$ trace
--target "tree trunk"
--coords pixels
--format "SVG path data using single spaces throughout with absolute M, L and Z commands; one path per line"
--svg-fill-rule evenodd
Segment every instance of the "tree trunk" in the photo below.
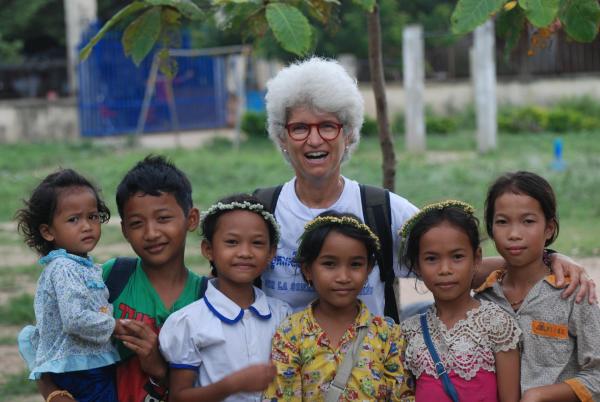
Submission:
M 381 31 L 379 13 L 379 6 L 375 5 L 373 11 L 368 14 L 368 36 L 369 62 L 371 78 L 371 82 L 375 98 L 379 136 L 383 159 L 382 163 L 383 177 L 383 187 L 393 192 L 395 185 L 395 177 L 396 161 L 393 140 L 390 129 L 385 88 L 385 81 L 383 69 L 381 38 Z

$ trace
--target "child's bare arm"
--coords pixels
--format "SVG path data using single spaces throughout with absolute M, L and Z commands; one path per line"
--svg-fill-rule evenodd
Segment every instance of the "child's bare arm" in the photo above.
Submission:
M 520 400 L 520 355 L 519 350 L 515 348 L 505 352 L 499 352 L 495 353 L 495 360 L 497 379 L 497 386 L 500 402 L 516 402 Z
M 528 389 L 522 396 L 521 402 L 577 402 L 579 399 L 570 386 L 565 383 L 558 383 L 560 384 L 555 384 Z
M 132 350 L 138 356 L 142 370 L 156 381 L 166 385 L 168 368 L 166 362 L 160 353 L 158 343 L 158 337 L 148 325 L 142 322 L 133 320 L 120 320 L 119 332 L 115 332 L 115 337 L 123 342 L 124 346 Z
M 184 369 L 172 369 L 170 376 L 170 402 L 189 402 L 201 400 L 205 402 L 220 401 L 232 395 L 242 392 L 260 392 L 267 388 L 275 376 L 276 372 L 275 366 L 271 363 L 252 365 L 233 373 L 219 381 L 208 385 L 194 388 L 194 384 L 197 374 L 194 370 Z

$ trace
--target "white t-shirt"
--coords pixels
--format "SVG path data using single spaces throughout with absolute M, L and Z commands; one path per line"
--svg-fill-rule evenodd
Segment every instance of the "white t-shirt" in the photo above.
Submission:
M 262 289 L 268 295 L 287 302 L 295 312 L 304 308 L 317 297 L 313 289 L 309 287 L 302 277 L 299 265 L 294 261 L 298 246 L 298 240 L 303 232 L 306 223 L 327 210 L 334 210 L 341 213 L 351 213 L 364 220 L 361 200 L 359 183 L 344 177 L 344 188 L 338 200 L 332 205 L 325 209 L 318 209 L 310 208 L 303 204 L 297 196 L 295 190 L 295 178 L 284 184 L 278 199 L 275 211 L 275 217 L 281 228 L 281 239 L 278 245 L 277 253 L 271 264 L 262 275 Z M 393 264 L 396 276 L 406 276 L 406 269 L 401 269 L 398 263 L 399 238 L 397 234 L 404 222 L 418 210 L 415 206 L 405 199 L 390 192 L 391 220 L 391 228 L 393 235 Z M 384 284 L 380 278 L 379 267 L 375 265 L 359 297 L 364 301 L 370 311 L 376 315 L 384 315 Z
M 170 315 L 160 331 L 159 342 L 161 352 L 172 368 L 184 368 L 198 370 L 198 375 L 195 386 L 204 386 L 218 381 L 230 374 L 253 364 L 270 362 L 271 340 L 281 321 L 292 312 L 287 303 L 268 297 L 259 289 L 255 288 L 255 302 L 247 309 L 243 309 L 219 291 L 214 285 L 215 279 L 208 281 L 207 289 L 204 297 Z M 231 396 L 224 401 L 261 401 L 261 393 L 244 393 Z

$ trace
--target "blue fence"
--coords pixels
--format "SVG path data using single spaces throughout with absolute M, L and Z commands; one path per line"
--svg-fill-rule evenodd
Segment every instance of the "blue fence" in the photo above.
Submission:
M 80 121 L 80 131 L 83 136 L 108 136 L 135 132 L 140 114 L 153 57 L 149 55 L 138 67 L 124 55 L 119 32 L 109 32 L 96 46 L 88 59 L 78 66 L 79 86 L 79 96 L 78 101 Z M 177 76 L 173 79 L 173 91 L 179 128 L 183 130 L 222 127 L 226 125 L 227 111 L 227 93 L 225 81 L 225 59 L 221 57 L 175 57 L 179 67 Z M 159 73 L 145 125 L 144 132 L 165 132 L 173 129 L 166 95 L 165 78 Z M 97 27 L 93 27 L 84 37 L 81 43 L 85 44 L 97 31 Z M 189 39 L 183 36 L 183 48 L 189 47 Z

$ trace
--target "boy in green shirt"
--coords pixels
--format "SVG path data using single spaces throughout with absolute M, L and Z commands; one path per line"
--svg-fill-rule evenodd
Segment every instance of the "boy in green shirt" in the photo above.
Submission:
M 166 399 L 167 364 L 160 354 L 158 346 L 158 333 L 166 318 L 173 312 L 201 297 L 205 284 L 205 279 L 188 270 L 184 263 L 186 234 L 196 229 L 199 222 L 199 212 L 192 204 L 191 185 L 184 173 L 161 156 L 148 156 L 129 171 L 118 186 L 116 198 L 123 234 L 137 256 L 136 260 L 111 259 L 103 265 L 103 277 L 111 293 L 110 299 L 114 307 L 114 317 L 121 320 L 123 330 L 115 335 L 122 361 L 117 365 L 117 386 L 119 402 L 162 401 Z M 56 388 L 46 377 L 39 382 L 40 392 L 46 397 Z M 69 401 L 62 395 L 57 395 L 52 402 Z M 113 271 L 119 271 L 115 278 Z

